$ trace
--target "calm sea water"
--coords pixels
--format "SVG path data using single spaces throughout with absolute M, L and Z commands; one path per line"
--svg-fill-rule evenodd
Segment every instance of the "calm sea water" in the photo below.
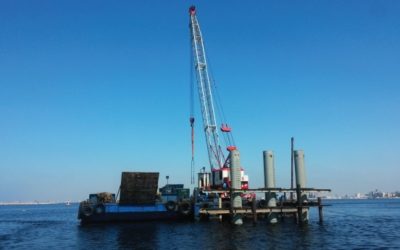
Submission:
M 324 202 L 333 205 L 324 209 L 324 223 L 319 225 L 317 210 L 311 209 L 310 224 L 303 226 L 298 226 L 290 220 L 274 225 L 269 225 L 261 221 L 255 225 L 250 221 L 241 226 L 233 226 L 228 223 L 210 222 L 185 222 L 167 223 L 159 222 L 127 224 L 116 224 L 81 226 L 76 218 L 78 205 L 65 206 L 61 205 L 5 206 L 0 206 L 0 249 L 171 249 L 400 249 L 400 200 L 338 200 Z

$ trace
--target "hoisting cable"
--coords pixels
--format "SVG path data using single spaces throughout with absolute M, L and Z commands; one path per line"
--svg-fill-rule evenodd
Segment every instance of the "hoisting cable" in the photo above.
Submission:
M 221 119 L 222 123 L 226 122 L 225 115 L 223 111 L 222 106 L 219 95 L 213 75 L 212 68 L 210 60 L 208 56 L 206 56 L 207 61 L 209 66 L 208 65 L 209 72 L 210 82 L 212 89 L 213 87 L 214 97 L 214 101 L 216 105 L 216 108 L 218 116 Z M 224 134 L 226 133 L 222 133 L 222 138 L 224 141 L 225 146 L 228 146 L 229 144 L 229 138 Z M 223 153 L 222 155 L 225 161 L 225 157 Z
M 194 184 L 194 170 L 195 166 L 194 157 L 194 118 L 192 117 L 190 118 L 191 128 L 191 136 L 192 150 L 191 167 L 191 184 Z
M 194 79 L 193 75 L 194 67 L 192 46 L 191 35 L 189 39 L 190 59 L 190 98 L 190 119 L 191 133 L 191 149 L 192 153 L 191 162 L 191 184 L 195 183 L 194 171 L 195 167 L 194 156 L 194 124 L 195 120 L 194 115 Z
M 219 116 L 222 120 L 222 125 L 227 125 L 227 121 L 225 113 L 223 108 L 221 96 L 220 96 L 214 76 L 213 74 L 211 62 L 207 55 L 207 59 L 209 66 L 210 74 L 210 78 L 211 84 L 214 90 L 215 96 L 215 102 L 217 107 L 217 111 Z M 235 144 L 232 133 L 228 132 L 229 133 L 222 133 L 223 137 L 226 147 L 229 146 L 234 146 Z

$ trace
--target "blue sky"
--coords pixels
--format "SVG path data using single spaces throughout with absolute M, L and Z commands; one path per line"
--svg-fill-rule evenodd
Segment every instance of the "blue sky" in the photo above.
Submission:
M 0 201 L 29 200 L 82 200 L 91 192 L 108 191 L 117 192 L 121 171 L 160 171 L 160 186 L 165 183 L 164 175 L 170 175 L 170 182 L 190 184 L 190 149 L 189 104 L 190 54 L 188 20 L 188 8 L 193 2 L 179 1 L 123 1 L 115 4 L 103 1 L 22 1 L 1 1 L 0 6 L 0 161 Z M 262 151 L 268 149 L 275 151 L 277 186 L 290 187 L 290 137 L 295 136 L 296 148 L 305 150 L 308 186 L 330 188 L 337 194 L 366 192 L 376 188 L 386 191 L 399 190 L 400 165 L 398 155 L 400 94 L 400 3 L 396 1 L 361 1 L 255 1 L 245 4 L 241 1 L 195 1 L 208 55 L 227 119 L 232 126 L 236 143 L 240 149 L 242 163 L 250 177 L 251 187 L 262 187 Z M 196 169 L 208 165 L 204 137 L 200 130 L 201 118 L 196 95 Z

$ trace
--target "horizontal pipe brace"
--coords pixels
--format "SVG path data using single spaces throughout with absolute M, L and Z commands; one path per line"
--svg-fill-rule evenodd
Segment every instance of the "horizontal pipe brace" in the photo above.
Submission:
M 225 193 L 233 191 L 233 192 L 238 193 L 258 192 L 295 192 L 298 190 L 295 188 L 292 189 L 288 188 L 260 188 L 256 189 L 250 189 L 244 190 L 240 189 L 220 190 L 202 190 L 202 192 L 207 193 Z M 307 192 L 331 192 L 331 189 L 313 188 L 300 188 L 300 191 Z
M 254 211 L 250 208 L 245 208 L 237 209 L 233 208 L 232 210 L 226 209 L 200 209 L 199 213 L 202 214 L 214 215 L 231 214 L 254 214 Z M 283 208 L 275 207 L 273 208 L 266 208 L 256 209 L 255 213 L 272 213 L 270 212 L 277 213 L 293 213 L 298 212 L 298 208 Z M 306 207 L 302 207 L 303 210 L 307 210 L 310 208 Z

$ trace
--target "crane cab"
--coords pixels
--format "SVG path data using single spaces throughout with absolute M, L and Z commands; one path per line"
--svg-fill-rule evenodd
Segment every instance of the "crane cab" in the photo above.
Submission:
M 230 168 L 226 167 L 221 168 L 217 169 L 212 169 L 211 176 L 211 188 L 216 189 L 229 189 L 231 185 L 230 176 Z M 249 187 L 248 186 L 248 175 L 244 175 L 244 169 L 241 169 L 241 189 L 246 191 Z
M 198 173 L 198 188 L 204 190 L 209 190 L 210 188 L 210 175 L 212 175 L 208 172 L 203 171 Z

